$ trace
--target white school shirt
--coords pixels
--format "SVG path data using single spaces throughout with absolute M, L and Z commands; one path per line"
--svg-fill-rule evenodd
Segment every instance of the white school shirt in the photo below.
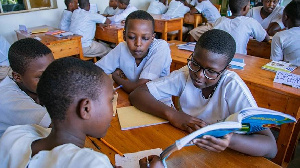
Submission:
M 148 13 L 153 14 L 164 14 L 167 10 L 168 8 L 162 3 L 156 0 L 153 0 L 150 4 L 147 10 Z
M 256 40 L 260 42 L 264 40 L 267 33 L 266 32 L 263 28 L 255 19 L 248 17 L 242 16 L 238 16 L 237 18 L 231 19 L 224 17 L 219 18 L 214 24 L 214 29 L 218 29 L 223 30 L 229 33 L 234 39 L 236 43 L 236 53 L 245 54 L 246 56 L 247 52 L 247 44 L 251 36 L 252 37 L 256 39 Z
M 128 79 L 133 82 L 137 81 L 139 79 L 146 79 L 153 80 L 157 78 L 169 75 L 170 71 L 170 66 L 172 59 L 171 60 L 170 50 L 167 42 L 163 40 L 159 39 L 154 39 L 152 43 L 149 48 L 148 54 L 141 62 L 137 68 L 136 64 L 135 59 L 132 55 L 129 50 L 126 42 L 121 43 L 112 50 L 105 56 L 97 62 L 95 64 L 104 70 L 105 74 L 110 74 L 114 72 L 117 68 L 121 69 Z
M 0 100 L 0 138 L 5 130 L 10 126 L 19 125 L 32 124 L 36 124 L 40 125 L 44 127 L 49 127 L 51 120 L 46 108 L 34 102 L 34 100 L 19 88 L 17 84 L 11 79 L 7 76 L 0 84 L 0 95 L 1 93 Z
M 108 15 L 115 15 L 116 13 L 119 9 L 118 6 L 115 10 L 113 7 L 107 6 L 103 14 Z
M 122 21 L 123 20 L 125 20 L 128 15 L 133 12 L 139 9 L 136 8 L 136 7 L 130 4 L 129 4 L 125 10 L 118 10 L 114 16 L 108 17 L 108 20 L 109 18 L 112 22 L 113 23 L 118 23 Z
M 198 0 L 192 0 L 192 2 L 191 0 L 189 4 L 193 6 L 195 6 L 199 4 Z
M 199 2 L 195 8 L 199 11 L 197 12 L 202 13 L 203 16 L 207 19 L 208 23 L 214 23 L 217 19 L 221 17 L 221 16 L 217 8 L 208 0 L 209 1 L 202 1 L 200 4 Z
M 8 53 L 10 46 L 10 45 L 6 39 L 2 36 L 0 34 L 0 66 L 8 66 L 10 65 L 8 59 Z
M 69 168 L 73 167 L 92 168 L 98 167 L 105 168 L 112 168 L 109 159 L 103 154 L 92 150 L 88 148 L 80 148 L 73 144 L 66 144 L 58 146 L 49 151 L 47 150 L 43 150 L 31 157 L 32 152 L 31 147 L 32 142 L 46 137 L 50 134 L 51 129 L 44 128 L 37 125 L 20 125 L 9 127 L 6 131 L 0 141 L 0 167 L 22 168 L 35 168 L 39 167 L 50 168 L 61 168 L 59 167 Z
M 300 66 L 300 27 L 295 27 L 279 32 L 277 32 L 273 37 L 271 47 L 271 60 L 275 60 L 277 61 L 282 60 L 291 63 L 295 65 Z
M 62 15 L 59 27 L 60 29 L 65 31 L 69 31 L 70 26 L 71 22 L 72 12 L 68 10 L 64 10 Z
M 207 99 L 203 98 L 201 89 L 196 88 L 193 84 L 189 74 L 189 70 L 187 66 L 185 66 L 177 71 L 173 71 L 170 75 L 147 83 L 147 86 L 151 94 L 158 100 L 164 99 L 173 96 L 179 96 L 181 111 L 185 112 L 185 113 L 203 120 L 208 124 L 212 124 L 217 122 L 222 121 L 232 114 L 238 112 L 243 109 L 249 107 L 257 107 L 256 103 L 248 88 L 241 78 L 233 71 L 226 70 L 220 79 L 220 81 L 216 89 L 211 98 Z
M 190 11 L 190 8 L 184 5 L 182 2 L 178 1 L 172 0 L 169 5 L 167 12 L 164 14 L 170 16 L 172 18 L 184 17 L 185 14 Z
M 75 34 L 77 34 L 83 36 L 81 40 L 83 48 L 88 47 L 90 46 L 94 38 L 96 29 L 96 23 L 105 23 L 106 19 L 107 18 L 99 14 L 90 13 L 90 12 L 83 9 L 77 9 L 73 11 L 73 13 L 71 19 L 70 31 Z
M 262 26 L 265 29 L 267 29 L 270 23 L 274 22 L 278 23 L 281 28 L 281 29 L 285 28 L 285 27 L 282 21 L 282 18 L 284 7 L 277 5 L 275 9 L 273 11 L 267 18 L 263 19 L 262 18 L 260 14 L 260 12 L 263 7 L 264 6 L 253 7 L 255 8 L 250 9 L 246 16 L 251 17 L 258 21 Z

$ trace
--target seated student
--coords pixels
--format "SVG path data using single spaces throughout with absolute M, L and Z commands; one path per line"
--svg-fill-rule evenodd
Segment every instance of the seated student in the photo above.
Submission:
M 80 59 L 69 57 L 56 60 L 46 69 L 41 78 L 37 88 L 38 95 L 40 99 L 45 105 L 50 115 L 53 122 L 52 129 L 48 128 L 44 128 L 37 125 L 23 125 L 13 126 L 7 129 L 0 142 L 0 167 L 26 167 L 30 168 L 43 167 L 78 167 L 82 168 L 91 167 L 112 167 L 108 158 L 103 154 L 84 147 L 86 136 L 91 136 L 99 138 L 104 137 L 110 125 L 113 114 L 112 101 L 114 93 L 111 80 L 101 69 L 90 62 L 80 60 Z M 157 155 L 150 164 L 156 164 L 163 166 Z
M 217 20 L 214 25 L 214 29 L 220 29 L 225 31 L 229 33 L 235 39 L 237 47 L 236 48 L 236 53 L 243 54 L 247 54 L 247 45 L 250 38 L 251 37 L 255 38 L 258 42 L 265 41 L 269 41 L 269 37 L 265 30 L 263 28 L 255 19 L 251 18 L 245 16 L 247 13 L 250 7 L 250 0 L 229 0 L 229 6 L 231 10 L 232 14 L 232 16 L 226 17 L 222 17 Z
M 75 10 L 72 15 L 71 20 L 70 31 L 76 34 L 82 35 L 82 39 L 81 39 L 83 51 L 84 56 L 89 57 L 102 57 L 108 53 L 111 49 L 107 44 L 101 42 L 97 42 L 93 40 L 95 35 L 96 27 L 96 23 L 102 23 L 109 24 L 110 20 L 103 16 L 99 14 L 89 12 L 90 8 L 90 5 L 89 0 L 79 0 L 79 6 L 80 8 Z
M 67 7 L 67 9 L 63 11 L 63 12 L 60 23 L 59 28 L 60 29 L 65 31 L 69 31 L 70 26 L 71 22 L 71 17 L 74 10 L 78 9 L 78 0 L 65 0 L 65 4 Z
M 120 85 L 123 85 L 123 89 L 128 93 L 129 93 L 139 86 L 151 80 L 168 75 L 170 72 L 170 65 L 172 60 L 170 54 L 170 50 L 167 42 L 163 40 L 159 39 L 155 39 L 154 26 L 154 20 L 152 16 L 145 11 L 140 10 L 133 12 L 126 18 L 125 27 L 124 37 L 125 41 L 116 46 L 113 50 L 95 64 L 102 68 L 106 74 L 111 74 L 115 82 Z M 127 81 L 125 77 L 129 79 Z
M 282 60 L 293 64 L 297 66 L 300 66 L 300 16 L 300 1 L 291 1 L 285 8 L 283 14 L 282 20 L 284 24 L 288 29 L 280 32 L 276 33 L 272 40 L 271 49 L 271 57 L 270 59 L 278 61 L 282 61 Z
M 167 12 L 164 14 L 171 17 L 171 18 L 184 17 L 185 14 L 190 11 L 190 8 L 184 5 L 184 0 L 172 0 L 169 5 Z
M 277 32 L 285 28 L 282 22 L 282 15 L 284 7 L 278 6 L 279 0 L 262 0 L 263 6 L 258 6 L 251 9 L 246 16 L 251 17 L 257 20 L 267 32 L 270 36 L 272 36 Z
M 213 27 L 214 22 L 219 18 L 221 17 L 221 16 L 217 8 L 208 0 L 198 0 L 199 3 L 198 4 L 194 9 L 191 9 L 190 13 L 193 14 L 198 12 L 202 14 L 202 16 L 206 18 L 207 22 L 206 24 L 195 28 L 189 32 L 192 38 L 190 38 L 190 41 L 197 41 L 202 34 L 207 31 L 212 29 Z
M 186 131 L 191 132 L 207 125 L 222 121 L 230 115 L 248 107 L 258 107 L 250 91 L 240 77 L 234 71 L 226 70 L 235 53 L 235 49 L 236 45 L 234 40 L 227 32 L 220 30 L 214 29 L 206 32 L 201 36 L 197 43 L 194 51 L 188 60 L 188 65 L 176 71 L 173 71 L 170 75 L 150 82 L 138 88 L 129 95 L 130 101 L 136 108 L 168 120 L 174 126 Z M 277 149 L 275 138 L 269 129 L 249 135 L 229 134 L 222 138 L 217 138 L 210 136 L 193 141 L 198 146 L 207 150 L 220 152 L 226 149 L 227 147 L 249 155 L 262 156 L 272 158 L 276 155 Z M 181 109 L 179 111 L 159 101 L 170 96 L 179 96 Z
M 167 10 L 168 9 L 165 4 L 166 4 L 167 0 L 152 0 L 147 10 L 148 13 L 153 14 L 164 14 Z
M 2 36 L 0 34 L 0 84 L 1 82 L 7 75 L 11 75 L 11 70 L 8 59 L 8 53 L 10 45 L 6 39 Z
M 118 8 L 121 10 L 118 10 L 118 11 L 114 16 L 108 17 L 113 23 L 119 23 L 125 20 L 128 15 L 134 11 L 138 10 L 137 8 L 130 4 L 130 0 L 118 0 Z
M 9 50 L 8 57 L 12 70 L 13 70 L 12 74 L 13 80 L 8 75 L 0 84 L 0 94 L 1 92 L 0 101 L 0 138 L 4 131 L 10 126 L 26 124 L 37 124 L 44 127 L 49 127 L 51 120 L 47 111 L 44 107 L 40 105 L 40 102 L 37 96 L 36 91 L 37 84 L 42 74 L 46 68 L 54 59 L 54 58 L 50 49 L 39 41 L 35 39 L 29 38 L 25 38 L 27 39 L 22 39 L 13 43 Z
M 110 16 L 115 15 L 118 10 L 118 0 L 109 0 L 109 7 L 108 5 L 102 15 L 108 17 L 106 16 Z

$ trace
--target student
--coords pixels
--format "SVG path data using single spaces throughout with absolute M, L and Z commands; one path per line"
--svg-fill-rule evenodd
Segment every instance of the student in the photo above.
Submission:
M 190 8 L 191 9 L 192 9 L 196 6 L 197 6 L 199 2 L 197 1 L 199 0 L 192 0 L 189 2 L 188 2 L 185 0 L 184 3 L 184 5 Z
M 212 29 L 213 28 L 213 24 L 217 19 L 221 17 L 221 16 L 217 8 L 208 0 L 198 0 L 199 3 L 198 4 L 194 9 L 191 9 L 190 13 L 193 14 L 198 12 L 202 14 L 202 16 L 206 18 L 207 22 L 206 24 L 195 28 L 189 32 L 192 38 L 190 38 L 190 41 L 197 41 L 202 34 L 207 31 Z
M 70 31 L 76 34 L 83 36 L 81 40 L 82 43 L 83 53 L 85 57 L 102 57 L 108 53 L 111 49 L 107 44 L 101 42 L 97 42 L 93 40 L 95 35 L 96 27 L 96 23 L 102 23 L 109 24 L 110 20 L 103 16 L 102 15 L 89 12 L 90 8 L 90 5 L 89 0 L 79 0 L 79 6 L 80 8 L 75 10 L 72 15 L 71 20 Z
M 251 18 L 245 16 L 247 13 L 250 7 L 250 0 L 229 0 L 229 6 L 231 10 L 232 14 L 232 16 L 226 17 L 222 17 L 217 20 L 214 25 L 214 29 L 220 29 L 228 32 L 235 39 L 237 47 L 236 48 L 236 53 L 243 54 L 247 54 L 247 44 L 251 36 L 260 42 L 263 41 L 269 41 L 269 37 L 265 30 L 263 28 L 255 19 Z
M 148 13 L 153 14 L 164 14 L 167 10 L 168 9 L 165 4 L 166 4 L 167 0 L 152 0 L 147 10 Z
M 282 21 L 284 24 L 288 29 L 280 32 L 276 33 L 272 40 L 271 49 L 271 58 L 272 60 L 281 61 L 285 61 L 293 64 L 297 66 L 300 66 L 300 16 L 300 1 L 291 1 L 285 8 L 283 14 Z
M 64 10 L 62 15 L 59 27 L 60 29 L 65 31 L 69 31 L 70 26 L 71 22 L 71 17 L 74 10 L 78 9 L 78 0 L 65 0 L 65 3 L 67 7 L 68 8 Z
M 261 6 L 255 7 L 250 10 L 247 15 L 249 17 L 251 17 L 258 21 L 267 32 L 270 36 L 273 36 L 274 34 L 282 29 L 284 29 L 284 25 L 282 22 L 282 15 L 284 7 L 278 6 L 279 0 L 262 0 L 263 6 Z
M 164 14 L 171 17 L 171 18 L 184 17 L 185 14 L 190 11 L 189 7 L 185 6 L 184 4 L 184 0 L 172 0 L 169 5 L 167 12 Z
M 115 15 L 118 10 L 118 0 L 109 0 L 109 6 L 107 6 L 103 14 L 103 16 L 107 16 L 105 17 Z
M 2 36 L 0 34 L 0 84 L 1 82 L 7 75 L 11 75 L 11 70 L 8 59 L 8 53 L 10 45 L 6 39 Z
M 99 138 L 104 137 L 110 124 L 113 115 L 112 102 L 114 92 L 111 81 L 107 75 L 105 75 L 101 69 L 90 62 L 80 60 L 80 59 L 69 57 L 56 60 L 46 69 L 41 78 L 37 88 L 38 95 L 40 99 L 45 105 L 50 115 L 53 122 L 52 129 L 43 128 L 37 125 L 23 125 L 13 126 L 7 129 L 0 142 L 0 167 L 61 167 L 113 167 L 106 155 L 84 147 L 86 136 L 91 136 Z M 157 156 L 156 159 L 149 164 L 157 164 L 162 165 Z
M 37 124 L 44 127 L 49 127 L 51 121 L 46 109 L 41 105 L 36 93 L 37 84 L 42 74 L 46 68 L 54 59 L 54 58 L 50 49 L 39 41 L 35 39 L 29 38 L 25 38 L 13 43 L 9 50 L 8 57 L 11 67 L 13 71 L 12 74 L 13 80 L 8 75 L 0 84 L 0 94 L 1 92 L 0 101 L 0 137 L 3 133 L 9 126 L 25 124 Z
M 159 39 L 155 39 L 154 26 L 154 20 L 152 16 L 145 11 L 140 10 L 133 12 L 126 18 L 125 27 L 124 38 L 125 42 L 123 42 L 116 46 L 113 50 L 95 64 L 102 68 L 106 74 L 112 74 L 113 79 L 117 84 L 122 85 L 124 90 L 129 93 L 139 86 L 151 80 L 168 75 L 170 72 L 170 65 L 172 60 L 170 54 L 170 50 L 167 42 L 163 40 Z M 128 79 L 127 81 L 125 77 Z
M 113 23 L 120 23 L 125 20 L 128 15 L 134 11 L 138 10 L 137 8 L 130 4 L 130 0 L 118 0 L 118 8 L 121 10 L 118 10 L 118 11 L 114 16 L 108 17 Z
M 227 69 L 227 68 L 235 53 L 235 49 L 236 45 L 234 39 L 227 32 L 220 30 L 214 29 L 206 32 L 202 35 L 196 44 L 195 50 L 188 60 L 188 65 L 176 71 L 173 71 L 170 75 L 150 82 L 138 88 L 129 95 L 130 101 L 136 108 L 168 120 L 172 125 L 188 132 L 191 132 L 207 125 L 222 121 L 230 115 L 248 107 L 258 107 L 250 91 L 244 82 L 236 73 Z M 228 147 L 243 153 L 256 156 L 262 156 L 272 158 L 276 155 L 277 149 L 276 142 L 270 130 L 268 129 L 249 135 L 230 134 L 222 138 L 209 137 L 193 140 L 196 145 L 207 150 L 214 151 L 223 151 Z M 170 96 L 179 96 L 180 105 L 181 109 L 179 111 L 159 101 Z

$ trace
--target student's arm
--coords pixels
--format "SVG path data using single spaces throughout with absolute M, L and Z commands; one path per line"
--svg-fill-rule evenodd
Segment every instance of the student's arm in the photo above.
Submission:
M 271 45 L 271 54 L 270 59 L 276 61 L 282 61 L 283 59 L 283 49 L 280 41 L 280 37 L 279 34 L 281 33 L 279 33 L 274 36 L 273 37 Z
M 250 25 L 252 30 L 252 34 L 251 36 L 257 40 L 257 41 L 262 42 L 262 41 L 267 42 L 271 39 L 270 38 L 268 34 L 265 29 L 261 26 L 261 24 L 254 19 L 252 18 L 250 18 L 244 17 L 247 18 L 250 24 L 248 24 L 249 27 Z
M 184 5 L 190 8 L 191 8 L 195 7 L 189 3 L 185 0 L 184 3 Z
M 265 42 L 269 42 L 270 40 L 270 38 L 267 32 L 265 38 L 263 41 Z
M 280 25 L 276 22 L 272 22 L 272 24 L 271 22 L 266 30 L 268 34 L 268 35 L 273 36 L 278 32 L 282 30 L 281 29 Z

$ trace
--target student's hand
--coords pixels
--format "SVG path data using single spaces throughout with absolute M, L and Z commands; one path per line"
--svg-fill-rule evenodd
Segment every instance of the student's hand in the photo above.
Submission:
M 164 168 L 163 164 L 159 157 L 155 155 L 151 155 L 149 156 L 148 157 L 148 161 L 147 163 L 147 158 L 145 157 L 139 160 L 140 168 L 148 168 L 148 166 L 151 168 Z M 149 162 L 149 165 L 148 164 Z
M 223 151 L 229 146 L 231 138 L 233 134 L 234 133 L 230 133 L 221 138 L 218 138 L 211 136 L 206 135 L 201 138 L 197 139 L 194 139 L 192 142 L 197 146 L 201 148 L 206 150 L 215 152 L 219 152 Z
M 117 78 L 121 78 L 125 79 L 126 77 L 126 76 L 121 69 L 116 69 L 112 74 L 113 79 Z
M 198 13 L 198 10 L 194 7 L 193 6 L 190 10 L 190 13 L 193 14 Z
M 203 127 L 207 126 L 207 123 L 206 123 L 202 120 L 198 118 L 191 116 L 183 112 L 180 112 L 176 111 L 178 112 L 173 112 L 173 113 L 168 119 L 172 125 L 178 128 L 188 132 L 190 133 Z
M 185 0 L 184 3 L 184 5 L 189 7 L 189 3 Z

